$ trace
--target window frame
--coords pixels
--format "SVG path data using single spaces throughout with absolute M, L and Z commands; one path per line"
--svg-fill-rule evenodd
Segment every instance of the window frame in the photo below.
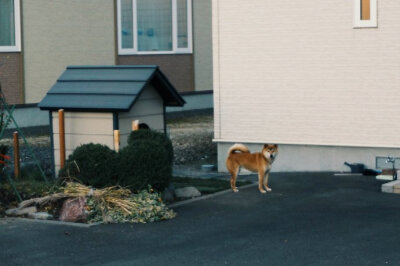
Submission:
M 14 2 L 14 24 L 15 30 L 14 28 L 15 40 L 15 45 L 11 46 L 1 46 L 0 44 L 0 53 L 7 52 L 20 52 L 21 50 L 21 33 L 20 14 L 20 0 L 13 0 Z
M 133 31 L 136 35 L 133 35 L 133 48 L 122 48 L 122 36 L 121 32 L 122 28 L 121 11 L 121 0 L 117 0 L 117 20 L 118 42 L 118 55 L 141 55 L 174 54 L 191 54 L 193 50 L 192 15 L 192 0 L 187 0 L 187 22 L 188 44 L 188 48 L 178 48 L 178 28 L 177 5 L 177 0 L 172 0 L 172 47 L 173 45 L 172 51 L 137 51 L 138 44 L 137 23 L 137 0 L 132 0 L 132 9 Z
M 378 27 L 377 19 L 378 11 L 378 5 L 377 0 L 370 0 L 370 20 L 362 20 L 361 17 L 361 0 L 354 0 L 354 23 L 353 27 L 356 28 L 374 28 Z

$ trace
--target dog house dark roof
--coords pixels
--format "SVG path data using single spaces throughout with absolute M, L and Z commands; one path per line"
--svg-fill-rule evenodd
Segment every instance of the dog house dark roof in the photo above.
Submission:
M 151 84 L 158 92 L 163 99 L 166 106 L 183 106 L 185 102 L 173 86 L 159 69 L 158 66 L 69 66 L 59 78 L 54 86 L 49 90 L 47 94 L 38 106 L 43 110 L 54 110 L 63 109 L 71 111 L 129 111 L 147 84 Z

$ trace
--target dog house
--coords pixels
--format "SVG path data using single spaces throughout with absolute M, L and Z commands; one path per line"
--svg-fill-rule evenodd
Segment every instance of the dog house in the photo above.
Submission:
M 167 106 L 183 106 L 185 102 L 173 86 L 163 74 L 157 66 L 69 66 L 39 104 L 40 110 L 49 110 L 53 151 L 56 171 L 60 168 L 60 150 L 59 121 L 58 110 L 64 109 L 65 153 L 67 157 L 75 148 L 82 144 L 91 143 L 99 143 L 115 149 L 114 138 L 114 131 L 119 129 L 120 139 L 120 147 L 127 145 L 127 140 L 132 128 L 132 121 L 138 121 L 154 130 L 166 132 L 165 110 Z

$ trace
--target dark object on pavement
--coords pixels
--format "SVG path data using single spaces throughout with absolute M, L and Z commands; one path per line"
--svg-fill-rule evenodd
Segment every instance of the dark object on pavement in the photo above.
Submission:
M 351 164 L 347 162 L 343 163 L 351 168 L 351 173 L 363 173 L 365 169 L 365 165 L 360 163 L 353 163 Z
M 376 176 L 382 174 L 382 171 L 374 169 L 365 169 L 363 173 L 363 175 L 372 176 Z

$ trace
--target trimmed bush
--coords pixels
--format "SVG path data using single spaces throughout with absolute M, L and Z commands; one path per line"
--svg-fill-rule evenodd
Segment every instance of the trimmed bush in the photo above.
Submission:
M 163 133 L 151 130 L 145 129 L 140 129 L 142 130 L 132 131 L 128 138 L 128 145 L 131 145 L 133 142 L 145 140 L 152 140 L 156 142 L 166 150 L 170 164 L 174 163 L 173 162 L 173 148 L 171 140 Z
M 76 148 L 72 154 L 68 158 L 66 162 L 66 167 L 60 171 L 59 176 L 64 177 L 70 176 L 76 178 L 86 185 L 101 188 L 109 186 L 113 186 L 117 184 L 117 177 L 116 173 L 117 163 L 117 153 L 104 145 L 91 143 L 89 144 L 84 144 Z M 78 166 L 78 168 L 76 167 L 75 162 Z
M 120 151 L 119 183 L 123 186 L 129 187 L 131 190 L 138 191 L 145 189 L 150 185 L 155 189 L 161 191 L 168 186 L 172 176 L 172 169 L 173 151 L 171 142 L 164 134 L 149 130 L 140 130 L 131 133 L 128 141 L 128 145 Z

